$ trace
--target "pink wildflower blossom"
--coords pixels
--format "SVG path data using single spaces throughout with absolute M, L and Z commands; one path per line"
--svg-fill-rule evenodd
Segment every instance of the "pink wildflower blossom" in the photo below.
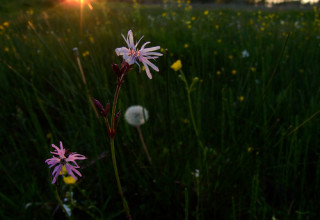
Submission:
M 158 67 L 149 61 L 151 59 L 155 60 L 156 59 L 160 56 L 162 56 L 162 54 L 158 52 L 153 52 L 160 49 L 160 46 L 151 47 L 149 48 L 145 48 L 146 45 L 150 43 L 151 42 L 146 42 L 141 46 L 140 51 L 137 47 L 140 41 L 143 37 L 143 35 L 135 45 L 134 43 L 133 34 L 131 30 L 129 30 L 126 39 L 122 33 L 122 36 L 127 44 L 128 48 L 124 47 L 114 49 L 118 57 L 119 56 L 123 56 L 123 59 L 130 65 L 134 64 L 135 63 L 140 67 L 139 63 L 137 61 L 141 62 L 144 66 L 146 71 L 147 76 L 152 80 L 152 76 L 149 69 L 149 66 L 153 69 L 158 72 L 159 71 Z
M 52 147 L 55 148 L 55 151 L 51 152 L 53 155 L 53 157 L 48 159 L 44 162 L 49 165 L 49 169 L 57 165 L 54 169 L 52 173 L 53 178 L 52 183 L 53 184 L 55 183 L 57 178 L 62 171 L 63 166 L 65 166 L 67 173 L 71 176 L 76 180 L 77 180 L 76 174 L 81 177 L 81 173 L 76 168 L 80 168 L 76 162 L 74 161 L 77 160 L 82 160 L 87 159 L 84 155 L 78 154 L 74 152 L 72 153 L 67 153 L 66 155 L 66 151 L 63 147 L 63 145 L 61 141 L 60 142 L 60 150 L 56 145 L 52 144 Z

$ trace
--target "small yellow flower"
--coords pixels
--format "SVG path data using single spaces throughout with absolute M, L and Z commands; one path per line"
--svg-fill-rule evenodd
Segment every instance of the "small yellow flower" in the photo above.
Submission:
M 164 52 L 164 49 L 162 48 L 161 47 L 160 52 Z
M 304 72 L 304 69 L 299 69 L 299 72 L 302 73 Z
M 60 171 L 59 175 L 66 175 L 67 173 L 66 167 L 64 165 L 62 168 L 62 174 Z
M 218 29 L 219 29 L 219 25 L 216 25 L 215 28 Z
M 218 43 L 220 44 L 222 41 L 221 39 L 218 39 L 217 42 Z
M 51 133 L 47 133 L 46 137 L 47 139 L 51 139 L 52 135 Z
M 145 71 L 145 66 L 142 66 L 141 70 L 142 68 L 142 71 Z
M 240 96 L 239 99 L 240 102 L 243 102 L 244 100 L 244 96 Z
M 166 12 L 163 12 L 162 15 L 162 17 L 166 17 Z
M 219 70 L 217 70 L 216 73 L 218 76 L 221 75 L 221 71 Z
M 3 26 L 8 27 L 9 27 L 9 22 L 5 22 L 4 21 Z
M 207 11 L 206 9 L 204 12 L 204 15 L 208 15 L 209 13 L 208 9 Z
M 0 26 L 0 30 L 3 31 L 4 29 L 4 28 L 1 24 Z
M 217 55 L 218 53 L 219 52 L 215 50 L 213 53 L 215 54 L 213 55 Z
M 234 58 L 232 57 L 234 56 L 230 55 L 227 57 L 231 60 Z
M 32 14 L 33 16 L 34 12 L 32 8 L 28 10 L 27 9 L 26 13 L 31 16 Z
M 194 15 L 191 19 L 192 21 L 196 20 L 196 17 Z
M 256 71 L 256 68 L 255 67 L 251 67 L 251 71 L 254 72 Z
M 95 42 L 93 37 L 91 35 L 89 38 L 90 43 L 94 44 L 94 42 Z
M 189 124 L 191 122 L 187 119 L 184 119 L 183 122 L 185 124 Z
M 180 59 L 178 60 L 174 63 L 171 65 L 171 68 L 175 71 L 177 71 L 181 69 L 182 68 L 182 64 Z
M 71 176 L 69 176 L 65 177 L 64 175 L 63 180 L 65 183 L 66 184 L 75 184 L 76 182 L 76 180 Z
M 248 154 L 249 153 L 253 151 L 253 148 L 252 147 L 248 147 L 247 152 L 248 150 Z
M 260 30 L 263 31 L 266 29 L 263 27 L 261 27 Z
M 190 46 L 186 43 L 185 45 L 184 43 L 184 47 L 187 48 Z
M 89 56 L 90 55 L 89 51 L 85 51 L 82 55 L 84 57 Z
M 4 50 L 5 52 L 9 52 L 9 48 L 7 47 L 5 47 Z
M 186 21 L 185 23 L 188 25 L 192 24 L 191 23 L 191 21 Z
M 237 15 L 240 16 L 241 14 L 241 12 L 237 12 Z
M 192 27 L 192 25 L 188 25 L 188 29 L 191 29 Z
M 232 74 L 235 75 L 237 74 L 237 72 L 234 68 L 234 70 L 232 70 Z

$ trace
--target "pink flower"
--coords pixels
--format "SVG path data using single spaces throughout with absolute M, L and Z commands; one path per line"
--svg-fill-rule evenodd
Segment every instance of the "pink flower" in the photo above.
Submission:
M 77 160 L 82 160 L 87 159 L 86 157 L 80 154 L 75 153 L 67 153 L 67 155 L 66 156 L 66 151 L 63 147 L 61 140 L 60 142 L 60 150 L 56 145 L 52 144 L 52 147 L 55 148 L 55 151 L 50 153 L 54 154 L 53 155 L 53 157 L 48 159 L 44 162 L 49 165 L 49 169 L 57 165 L 54 169 L 52 173 L 53 178 L 52 183 L 53 184 L 55 183 L 58 176 L 62 171 L 63 166 L 65 166 L 67 173 L 71 176 L 76 180 L 77 180 L 77 178 L 74 173 L 81 177 L 81 173 L 76 168 L 80 168 L 76 162 L 74 161 Z
M 149 48 L 145 48 L 146 45 L 150 43 L 151 42 L 148 42 L 144 43 L 140 49 L 141 50 L 137 49 L 137 47 L 140 41 L 143 37 L 143 35 L 135 45 L 134 43 L 133 34 L 131 30 L 129 30 L 126 39 L 122 33 L 122 36 L 127 44 L 128 48 L 124 47 L 114 49 L 117 55 L 118 56 L 123 56 L 123 59 L 130 65 L 134 64 L 135 63 L 140 67 L 139 63 L 137 61 L 141 62 L 145 67 L 147 75 L 152 80 L 152 76 L 149 69 L 149 66 L 153 69 L 158 72 L 159 71 L 158 67 L 149 61 L 151 59 L 155 60 L 156 59 L 160 56 L 162 56 L 162 54 L 158 52 L 154 52 L 155 50 L 159 50 L 160 46 L 151 47 Z

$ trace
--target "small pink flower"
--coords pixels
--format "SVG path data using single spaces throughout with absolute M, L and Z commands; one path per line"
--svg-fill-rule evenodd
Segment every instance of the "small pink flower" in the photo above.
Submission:
M 52 184 L 54 184 L 55 183 L 57 178 L 62 170 L 63 166 L 65 166 L 67 173 L 71 176 L 76 180 L 78 179 L 74 173 L 81 177 L 81 173 L 76 168 L 80 168 L 76 162 L 74 161 L 77 160 L 82 160 L 87 159 L 84 155 L 78 154 L 74 152 L 66 155 L 66 151 L 63 147 L 63 145 L 61 141 L 60 142 L 60 150 L 56 145 L 52 144 L 52 147 L 55 148 L 55 151 L 51 152 L 53 155 L 53 157 L 48 159 L 44 162 L 49 165 L 49 169 L 57 165 L 54 169 L 52 173 L 53 179 Z
M 162 54 L 158 52 L 153 52 L 160 49 L 160 46 L 151 47 L 149 48 L 145 48 L 146 45 L 150 43 L 151 42 L 148 42 L 144 43 L 140 49 L 141 50 L 137 49 L 137 47 L 140 41 L 143 37 L 143 35 L 135 45 L 134 43 L 133 34 L 131 30 L 129 30 L 126 39 L 122 33 L 122 36 L 127 44 L 128 48 L 124 47 L 114 49 L 118 57 L 119 56 L 123 56 L 123 59 L 130 65 L 134 64 L 135 63 L 140 67 L 139 63 L 137 61 L 141 62 L 145 67 L 147 75 L 152 80 L 152 76 L 149 69 L 149 66 L 153 69 L 158 72 L 159 71 L 158 67 L 149 61 L 151 59 L 155 60 L 156 59 L 160 56 L 162 56 Z

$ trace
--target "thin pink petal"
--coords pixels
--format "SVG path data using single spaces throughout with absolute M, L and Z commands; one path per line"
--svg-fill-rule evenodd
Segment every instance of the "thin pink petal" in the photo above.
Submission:
M 144 65 L 146 70 L 146 73 L 149 79 L 152 79 L 152 76 L 149 69 L 148 65 L 143 62 Z
M 148 64 L 146 65 L 148 65 L 156 71 L 158 72 L 159 70 L 157 66 L 156 66 L 147 59 L 144 60 L 144 65 Z

